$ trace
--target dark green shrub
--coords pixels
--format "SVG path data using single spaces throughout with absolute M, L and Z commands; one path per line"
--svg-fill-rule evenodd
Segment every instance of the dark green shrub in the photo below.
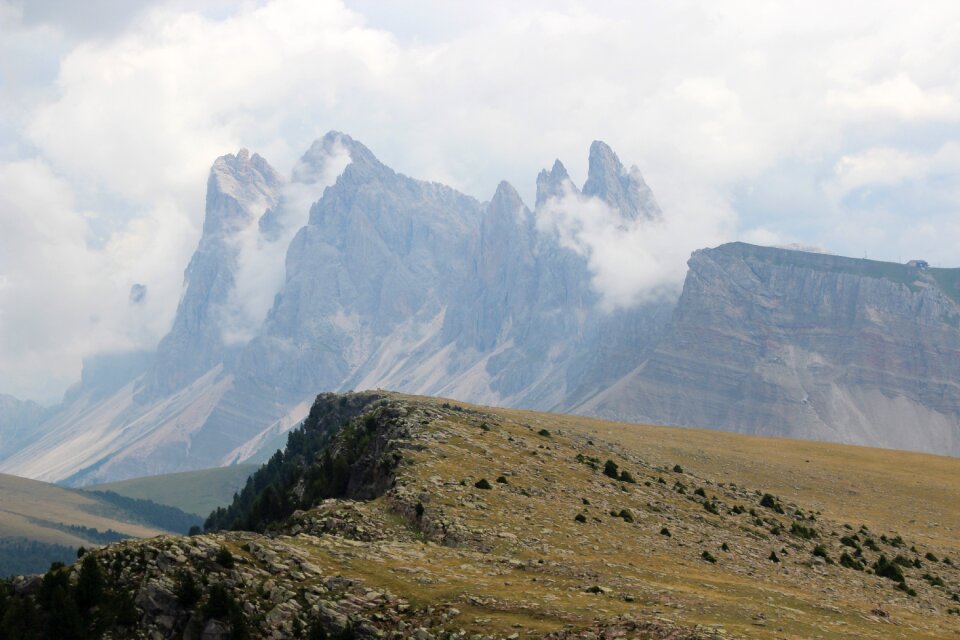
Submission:
M 425 508 L 421 501 L 418 501 L 415 507 L 415 514 L 417 521 L 421 520 L 425 512 Z
M 245 616 L 242 610 L 239 606 L 234 606 L 230 612 L 229 617 L 229 623 L 231 631 L 230 640 L 250 640 L 250 635 Z
M 634 523 L 634 517 L 632 513 L 629 509 L 622 509 L 617 515 L 621 518 L 628 523 Z
M 492 486 L 485 478 L 478 481 L 474 484 L 475 487 L 482 490 L 488 490 L 492 489 Z
M 719 515 L 719 511 L 718 507 L 716 503 L 712 501 L 704 501 L 702 504 L 704 509 L 710 513 L 717 515 Z
M 809 540 L 819 538 L 819 534 L 815 529 L 807 527 L 796 522 L 792 522 L 790 533 L 802 539 Z
M 139 622 L 139 613 L 135 604 L 133 595 L 129 591 L 124 591 L 116 596 L 114 602 L 114 620 L 116 624 L 122 627 L 133 627 Z
M 852 548 L 861 552 L 861 548 L 857 541 L 858 539 L 855 534 L 852 536 L 844 536 L 840 538 L 840 543 L 845 546 Z
M 839 564 L 844 567 L 860 571 L 864 570 L 864 565 L 860 562 L 848 554 L 845 550 L 840 557 Z
M 813 556 L 822 558 L 829 564 L 834 564 L 833 560 L 830 558 L 826 548 L 824 545 L 820 544 L 821 545 L 816 545 L 812 552 Z
M 660 531 L 660 534 L 666 537 L 672 537 L 671 533 L 667 527 L 662 527 Z
M 780 514 L 785 514 L 784 510 L 775 496 L 766 492 L 760 500 L 760 506 L 774 511 Z
M 928 573 L 924 573 L 922 577 L 927 582 L 932 586 L 945 587 L 944 581 L 938 576 L 933 575 Z
M 235 561 L 233 555 L 228 548 L 224 546 L 220 546 L 215 556 L 215 562 L 223 567 L 227 569 L 233 568 Z
M 932 562 L 938 562 L 938 558 L 933 553 L 929 552 L 928 551 L 925 555 L 925 559 Z
M 675 464 L 673 468 L 673 472 L 682 474 L 684 471 L 682 467 L 678 464 Z
M 704 550 L 701 555 L 702 559 L 710 563 L 716 563 L 716 559 L 715 558 L 709 551 L 705 550 Z
M 771 561 L 775 563 L 780 563 L 781 561 L 775 551 L 771 551 L 771 553 L 768 558 Z
M 175 586 L 174 593 L 179 604 L 187 610 L 191 609 L 199 600 L 202 595 L 202 592 L 196 582 L 192 573 L 186 569 L 178 573 Z
M 500 476 L 496 478 L 496 482 L 502 484 L 508 484 L 508 479 L 504 476 Z
M 617 464 L 611 460 L 608 459 L 604 465 L 603 474 L 614 479 L 618 479 L 619 473 Z
M 730 550 L 729 546 L 725 541 L 723 544 L 722 542 L 721 549 L 722 551 L 727 552 Z
M 585 515 L 583 514 L 577 514 L 574 518 L 576 522 L 585 523 L 586 523 L 587 520 Z
M 694 494 L 705 498 L 706 497 L 706 493 L 702 487 L 698 487 L 694 492 Z
M 480 428 L 484 431 L 490 431 L 491 429 L 489 425 L 485 422 L 483 422 L 482 424 L 481 422 Z
M 899 565 L 889 561 L 885 555 L 881 555 L 878 560 L 871 566 L 877 576 L 887 578 L 896 582 L 905 583 L 905 578 L 902 570 Z
M 629 472 L 625 470 L 621 470 L 618 477 L 620 481 L 632 484 L 636 484 L 636 480 Z
M 909 596 L 914 597 L 918 594 L 915 589 L 908 587 L 905 582 L 901 582 L 895 587 L 898 589 L 908 594 Z
M 104 594 L 104 577 L 95 556 L 87 555 L 82 562 L 75 591 L 75 597 L 79 608 L 82 612 L 101 604 Z
M 538 431 L 538 435 L 549 438 L 551 435 L 550 431 L 544 428 L 543 428 Z
M 914 565 L 912 560 L 902 555 L 898 555 L 894 558 L 893 562 L 901 566 L 908 567 L 908 568 Z
M 225 619 L 237 606 L 232 597 L 224 586 L 220 584 L 216 584 L 211 587 L 206 605 L 204 607 L 203 613 L 205 619 Z
M 50 606 L 46 607 L 46 637 L 51 639 L 74 640 L 79 640 L 84 637 L 84 626 L 82 617 L 75 600 L 70 597 L 68 590 L 58 585 L 50 595 Z

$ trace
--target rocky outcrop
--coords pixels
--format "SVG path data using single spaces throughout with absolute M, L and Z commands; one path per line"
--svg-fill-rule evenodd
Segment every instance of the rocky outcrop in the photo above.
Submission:
M 685 286 L 670 326 L 651 356 L 609 389 L 581 405 L 577 411 L 621 419 L 727 429 L 747 433 L 798 437 L 960 455 L 960 288 L 960 269 L 931 269 L 735 243 L 693 254 Z

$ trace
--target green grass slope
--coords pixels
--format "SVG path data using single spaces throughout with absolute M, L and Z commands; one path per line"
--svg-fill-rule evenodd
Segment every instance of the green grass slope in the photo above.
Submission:
M 258 465 L 245 464 L 226 467 L 138 478 L 117 482 L 85 487 L 91 491 L 111 491 L 126 497 L 149 500 L 157 503 L 176 507 L 188 513 L 205 516 L 218 507 L 225 506 L 232 501 L 234 493 L 242 489 L 248 477 L 257 469 Z
M 0 474 L 0 575 L 45 570 L 50 562 L 72 553 L 80 546 L 94 546 L 127 537 L 152 537 L 166 532 L 161 529 L 143 524 L 141 518 L 114 505 L 100 497 L 42 482 L 8 475 Z

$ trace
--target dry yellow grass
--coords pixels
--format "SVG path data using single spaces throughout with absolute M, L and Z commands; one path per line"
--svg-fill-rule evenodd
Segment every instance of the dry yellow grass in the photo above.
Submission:
M 704 629 L 719 628 L 729 635 L 758 638 L 958 638 L 960 615 L 949 614 L 951 593 L 960 593 L 959 567 L 923 560 L 923 569 L 908 569 L 908 584 L 918 592 L 916 598 L 894 588 L 894 581 L 816 560 L 810 552 L 820 542 L 834 561 L 844 549 L 837 538 L 865 525 L 889 558 L 898 553 L 920 558 L 928 551 L 960 562 L 960 459 L 812 442 L 752 437 L 711 431 L 619 424 L 577 417 L 490 408 L 396 395 L 424 417 L 419 450 L 408 450 L 397 481 L 409 494 L 422 496 L 426 518 L 468 534 L 456 548 L 426 544 L 395 518 L 384 498 L 363 506 L 390 526 L 386 542 L 362 543 L 334 538 L 289 538 L 310 548 L 315 560 L 328 571 L 361 578 L 372 588 L 386 588 L 416 603 L 448 603 L 465 612 L 459 620 L 464 629 L 537 634 L 623 614 L 664 618 Z M 793 519 L 758 507 L 759 495 L 766 492 L 816 518 L 803 521 L 822 536 L 811 542 L 788 533 Z M 616 463 L 635 477 L 637 484 L 615 481 L 576 459 L 578 454 Z M 760 517 L 780 521 L 787 529 L 778 536 L 749 516 L 728 513 L 736 505 L 756 509 Z M 719 514 L 709 513 L 693 491 L 698 488 L 717 500 Z M 946 587 L 933 587 L 918 577 L 926 571 L 945 579 Z M 880 535 L 904 538 L 903 549 L 880 543 Z M 610 514 L 624 509 L 633 513 L 633 523 Z M 473 487 L 483 477 L 493 485 L 490 491 Z M 685 495 L 673 489 L 677 480 L 688 486 Z M 779 565 L 767 559 L 772 550 L 783 558 Z M 700 556 L 705 550 L 718 560 L 712 565 Z M 597 595 L 585 591 L 594 585 L 609 591 Z
M 111 529 L 133 537 L 150 537 L 164 533 L 157 529 L 121 520 L 116 517 L 117 510 L 108 503 L 78 491 L 66 489 L 51 484 L 8 475 L 0 474 L 0 538 L 14 537 L 27 538 L 46 543 L 76 546 L 89 545 L 88 541 L 72 533 L 56 528 L 48 523 L 59 523 L 94 528 L 102 532 Z

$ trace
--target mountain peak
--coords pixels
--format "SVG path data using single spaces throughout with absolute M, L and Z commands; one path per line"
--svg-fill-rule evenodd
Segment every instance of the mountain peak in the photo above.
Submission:
M 491 207 L 496 207 L 501 208 L 505 207 L 520 208 L 524 206 L 521 197 L 515 188 L 508 182 L 504 180 L 499 183 L 493 198 L 490 203 Z
M 650 189 L 645 182 L 639 170 L 634 165 L 627 171 L 611 147 L 598 139 L 591 144 L 589 154 L 588 178 L 582 190 L 585 195 L 598 197 L 619 210 L 624 219 L 634 220 L 638 218 L 655 219 L 661 216 L 661 211 Z
M 599 169 L 610 169 L 618 174 L 624 173 L 624 169 L 622 164 L 617 155 L 609 145 L 604 142 L 599 140 L 595 140 L 591 144 L 589 151 L 589 169 L 591 177 Z
M 545 168 L 538 175 L 536 183 L 537 185 L 536 208 L 540 208 L 550 197 L 560 197 L 564 194 L 565 188 L 571 189 L 577 191 L 571 180 L 565 167 L 559 159 L 556 159 L 549 173 Z
M 217 233 L 224 230 L 232 230 L 239 225 L 245 224 L 251 210 L 258 214 L 274 203 L 274 193 L 284 179 L 258 154 L 251 155 L 247 148 L 242 148 L 235 154 L 227 154 L 216 159 L 211 168 L 208 180 L 207 193 L 207 212 L 204 223 L 204 234 Z M 224 199 L 234 200 L 240 207 L 223 206 Z
M 370 166 L 382 166 L 369 149 L 345 133 L 331 130 L 321 138 L 315 140 L 293 169 L 293 181 L 311 185 L 320 182 L 331 182 L 331 171 L 336 175 L 342 172 L 347 164 L 360 164 Z

